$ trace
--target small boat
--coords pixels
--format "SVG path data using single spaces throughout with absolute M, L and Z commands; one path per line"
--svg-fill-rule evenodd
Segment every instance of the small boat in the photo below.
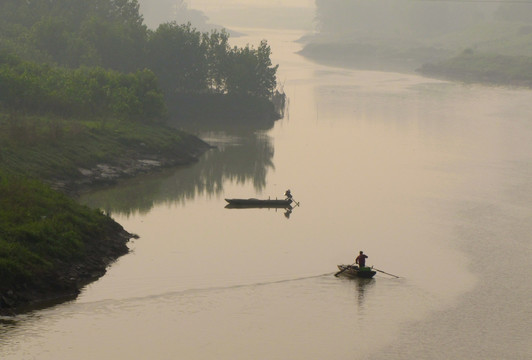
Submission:
M 242 199 L 224 199 L 229 203 L 226 208 L 287 208 L 292 208 L 291 204 L 294 203 L 298 206 L 300 204 L 294 201 L 290 190 L 285 191 L 285 198 L 281 199 L 258 199 L 254 198 Z
M 348 277 L 359 278 L 371 278 L 377 273 L 372 268 L 368 267 L 364 267 L 360 268 L 359 266 L 353 265 L 337 265 L 340 271 L 334 275 L 337 275 L 335 276 L 344 275 Z
M 290 207 L 293 200 L 289 198 L 285 199 L 262 199 L 251 198 L 247 199 L 225 199 L 228 203 L 227 207 L 237 207 L 260 208 L 286 208 Z

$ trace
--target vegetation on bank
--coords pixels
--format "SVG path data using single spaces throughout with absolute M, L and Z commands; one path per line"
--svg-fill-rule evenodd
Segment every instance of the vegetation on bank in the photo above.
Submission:
M 499 85 L 506 85 L 532 87 L 532 57 L 524 56 L 508 56 L 496 54 L 478 53 L 471 50 L 466 50 L 457 56 L 443 61 L 432 64 L 424 64 L 418 71 L 422 74 L 428 76 L 472 83 L 479 83 Z
M 192 135 L 158 124 L 102 117 L 91 120 L 59 117 L 52 115 L 36 115 L 10 111 L 0 110 L 0 313 L 9 313 L 12 309 L 28 303 L 75 294 L 81 285 L 102 275 L 110 261 L 127 252 L 126 242 L 130 237 L 121 226 L 100 212 L 79 205 L 63 193 L 72 193 L 94 185 L 116 181 L 116 177 L 132 176 L 140 172 L 150 170 L 138 165 L 151 160 L 158 167 L 190 163 L 196 160 L 198 155 L 209 146 Z M 100 168 L 111 169 L 111 174 L 100 174 L 93 171 Z
M 95 245 L 102 240 L 123 232 L 122 227 L 99 211 L 82 206 L 66 196 L 52 190 L 40 182 L 6 174 L 0 170 L 0 310 L 32 300 L 33 294 L 39 293 L 50 296 L 50 288 L 62 293 L 76 291 L 75 280 L 68 277 L 81 275 L 75 268 L 94 251 Z M 120 252 L 127 251 L 124 240 Z
M 273 65 L 270 58 L 271 50 L 266 41 L 262 41 L 258 46 L 230 47 L 228 32 L 215 30 L 208 33 L 202 33 L 188 24 L 166 23 L 153 30 L 147 28 L 140 13 L 137 0 L 97 0 L 93 1 L 75 0 L 35 0 L 29 1 L 5 0 L 0 3 L 0 52 L 17 56 L 26 61 L 79 70 L 68 76 L 73 81 L 88 74 L 91 78 L 104 76 L 103 85 L 98 81 L 84 85 L 92 90 L 97 87 L 109 90 L 111 96 L 129 97 L 122 87 L 114 88 L 117 82 L 140 81 L 148 84 L 150 89 L 155 81 L 168 104 L 185 95 L 192 100 L 197 112 L 203 116 L 211 116 L 215 114 L 203 112 L 203 102 L 211 99 L 204 94 L 216 94 L 211 98 L 216 102 L 221 97 L 227 96 L 230 100 L 244 96 L 263 99 L 270 99 L 277 86 L 276 77 L 277 65 Z M 155 107 L 159 100 L 159 94 L 146 92 L 147 98 Z M 126 74 L 133 73 L 128 81 L 110 72 L 111 70 Z M 239 108 L 251 109 L 245 101 Z M 109 71 L 90 70 L 86 68 L 101 68 Z M 134 110 L 125 108 L 127 114 L 134 114 Z M 106 94 L 93 94 L 104 99 Z M 82 94 L 67 94 L 78 97 Z M 124 109 L 117 108 L 115 113 Z
M 102 275 L 109 262 L 126 253 L 129 236 L 120 225 L 98 211 L 81 206 L 63 193 L 72 194 L 87 187 L 116 181 L 120 177 L 131 176 L 154 168 L 191 163 L 209 146 L 196 137 L 161 124 L 130 119 L 107 117 L 60 117 L 53 114 L 37 114 L 0 108 L 0 313 L 9 313 L 10 309 L 32 302 L 76 294 L 80 286 Z
M 26 116 L 21 114 L 0 112 L 0 169 L 7 173 L 19 175 L 29 175 L 56 187 L 61 184 L 71 191 L 80 190 L 75 188 L 77 183 L 81 184 L 87 177 L 83 172 L 102 165 L 122 168 L 126 174 L 137 160 L 169 160 L 163 166 L 183 164 L 193 162 L 201 152 L 209 146 L 197 138 L 185 132 L 167 127 L 161 124 L 155 125 L 131 121 L 127 122 L 109 118 L 91 120 L 65 119 L 52 117 Z M 136 174 L 133 168 L 129 176 Z
M 0 106 L 11 112 L 22 112 L 34 114 L 44 114 L 62 117 L 82 117 L 86 118 L 105 117 L 111 117 L 132 120 L 153 121 L 161 120 L 165 115 L 165 107 L 162 93 L 159 89 L 155 75 L 147 69 L 134 73 L 124 74 L 116 71 L 94 68 L 83 67 L 78 69 L 70 69 L 24 61 L 14 56 L 0 53 Z
M 88 68 L 70 69 L 23 61 L 13 55 L 0 56 L 0 170 L 19 175 L 28 175 L 52 184 L 63 181 L 75 180 L 84 176 L 79 169 L 89 169 L 100 164 L 115 165 L 127 160 L 149 157 L 151 153 L 177 157 L 191 153 L 190 157 L 180 161 L 191 160 L 195 151 L 190 145 L 192 141 L 201 148 L 206 148 L 199 140 L 188 134 L 165 126 L 166 106 L 154 74 L 149 69 L 128 74 L 100 68 Z
M 221 122 L 233 119 L 275 118 L 277 109 L 283 109 L 284 95 L 276 91 L 276 67 L 270 61 L 271 50 L 265 40 L 257 46 L 229 47 L 228 34 L 223 31 L 200 33 L 190 25 L 164 24 L 152 32 L 145 26 L 136 0 L 32 0 L 28 1 L 4 0 L 0 5 L 0 314 L 5 309 L 56 295 L 76 292 L 83 281 L 101 276 L 109 262 L 127 251 L 128 234 L 111 219 L 100 212 L 79 205 L 53 188 L 69 193 L 97 183 L 113 181 L 118 177 L 131 176 L 151 168 L 192 163 L 209 145 L 191 135 L 164 125 L 170 110 L 173 117 L 192 119 L 219 118 Z

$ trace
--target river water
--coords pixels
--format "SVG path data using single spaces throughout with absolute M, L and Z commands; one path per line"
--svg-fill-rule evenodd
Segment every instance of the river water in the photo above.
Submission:
M 129 231 L 141 236 L 130 243 L 131 253 L 119 259 L 100 280 L 86 287 L 76 300 L 0 321 L 0 359 L 185 359 L 190 360 L 307 359 L 532 359 L 532 218 L 532 92 L 528 90 L 456 84 L 407 74 L 349 70 L 318 65 L 297 55 L 299 32 L 248 30 L 249 36 L 234 40 L 242 44 L 268 38 L 289 103 L 285 117 L 271 126 L 218 130 L 204 125 L 189 129 L 217 146 L 193 165 L 138 178 L 83 196 L 83 202 L 106 210 Z M 225 197 L 281 197 L 289 187 L 299 204 L 291 213 L 273 209 L 225 209 Z M 337 264 L 351 263 L 360 249 L 369 255 L 368 264 L 400 278 L 379 272 L 373 280 L 359 281 L 334 277 Z

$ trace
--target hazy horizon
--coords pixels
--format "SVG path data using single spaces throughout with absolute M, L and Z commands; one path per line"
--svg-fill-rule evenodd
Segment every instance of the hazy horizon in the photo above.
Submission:
M 256 0 L 247 1 L 237 0 L 232 0 L 221 3 L 217 1 L 207 0 L 139 0 L 140 11 L 144 18 L 146 25 L 151 28 L 156 28 L 159 24 L 172 21 L 183 23 L 191 22 L 192 25 L 201 31 L 208 31 L 214 28 L 248 27 L 271 28 L 288 28 L 309 30 L 313 29 L 313 22 L 315 15 L 315 0 L 274 1 Z

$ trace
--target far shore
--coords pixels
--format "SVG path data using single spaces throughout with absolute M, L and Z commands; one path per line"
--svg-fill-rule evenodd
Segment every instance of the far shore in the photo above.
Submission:
M 509 56 L 485 53 L 478 53 L 471 50 L 465 50 L 461 54 L 453 56 L 451 52 L 429 48 L 410 50 L 400 50 L 360 44 L 349 44 L 327 43 L 314 44 L 310 43 L 299 53 L 314 61 L 327 65 L 353 69 L 379 71 L 390 71 L 402 73 L 417 73 L 426 77 L 465 83 L 473 83 L 494 86 L 506 86 L 528 88 L 532 88 L 532 62 L 530 57 L 522 56 Z M 337 55 L 342 52 L 342 56 Z

